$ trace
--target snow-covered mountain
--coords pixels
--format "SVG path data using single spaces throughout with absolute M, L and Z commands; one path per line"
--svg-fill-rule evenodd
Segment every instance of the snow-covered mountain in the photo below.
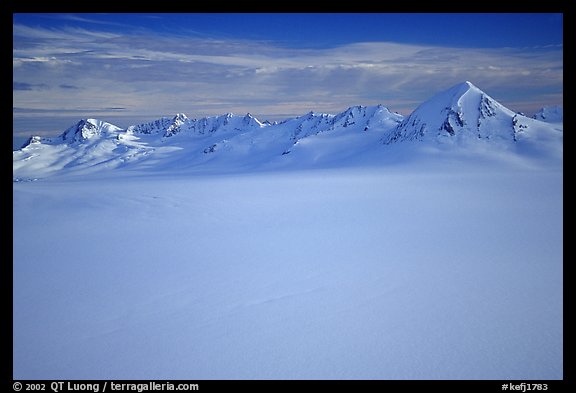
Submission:
M 561 159 L 562 155 L 563 128 L 561 124 L 556 126 L 514 112 L 504 106 L 470 82 L 466 81 L 437 94 L 419 106 L 391 132 L 386 134 L 382 140 L 385 145 L 405 141 L 425 141 L 462 147 L 479 146 L 495 149 L 507 149 L 513 152 L 539 156 L 550 156 Z
M 53 141 L 49 139 L 45 141 L 52 142 L 62 142 L 69 143 L 80 142 L 80 143 L 92 138 L 104 136 L 108 134 L 117 132 L 122 130 L 121 128 L 100 120 L 94 119 L 81 120 L 75 125 L 64 131 L 56 141 Z M 36 139 L 36 143 L 43 143 L 42 139 Z
M 188 167 L 197 170 L 238 170 L 268 167 L 324 165 L 328 163 L 342 163 L 374 157 L 386 157 L 390 145 L 402 142 L 418 141 L 444 145 L 468 146 L 472 144 L 487 144 L 517 151 L 546 153 L 562 159 L 562 125 L 543 122 L 511 111 L 469 82 L 464 82 L 436 95 L 422 104 L 407 119 L 383 106 L 354 106 L 337 115 L 312 112 L 277 123 L 262 122 L 251 115 L 239 116 L 230 113 L 219 116 L 191 119 L 181 114 L 123 128 L 95 119 L 82 120 L 55 138 L 32 137 L 20 150 L 13 152 L 13 174 L 16 179 L 45 177 L 58 173 L 74 172 L 83 173 L 121 167 L 151 170 L 181 170 Z
M 516 140 L 517 133 L 523 128 L 520 121 L 521 116 L 508 109 L 472 84 L 467 81 L 440 93 L 423 103 L 392 132 L 383 139 L 384 143 L 391 143 L 396 141 L 434 139 L 438 140 L 489 139 Z
M 175 135 L 181 132 L 184 132 L 203 135 L 220 131 L 246 131 L 263 127 L 265 125 L 248 113 L 243 117 L 234 116 L 233 114 L 229 113 L 215 117 L 208 117 L 200 119 L 190 119 L 184 114 L 178 114 L 171 118 L 166 117 L 147 123 L 131 126 L 126 129 L 127 133 L 138 134 L 159 134 L 167 138 Z

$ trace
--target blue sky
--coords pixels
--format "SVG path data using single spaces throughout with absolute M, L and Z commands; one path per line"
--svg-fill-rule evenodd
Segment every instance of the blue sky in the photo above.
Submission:
M 14 129 L 17 136 L 33 133 L 58 133 L 81 117 L 98 117 L 122 126 L 184 111 L 191 118 L 230 112 L 241 114 L 249 112 L 261 119 L 277 120 L 311 111 L 337 113 L 353 105 L 381 104 L 406 115 L 423 101 L 439 91 L 468 79 L 511 109 L 531 113 L 544 105 L 563 105 L 563 19 L 561 14 L 345 14 L 13 14 L 13 75 Z

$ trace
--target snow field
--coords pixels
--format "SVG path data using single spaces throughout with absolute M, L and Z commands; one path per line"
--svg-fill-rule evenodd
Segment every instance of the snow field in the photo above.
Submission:
M 117 177 L 66 178 L 14 184 L 14 379 L 555 379 L 563 378 L 562 343 L 562 169 L 537 170 L 499 163 L 479 166 L 463 160 L 461 165 L 416 165 L 203 176 L 139 176 L 118 172 Z

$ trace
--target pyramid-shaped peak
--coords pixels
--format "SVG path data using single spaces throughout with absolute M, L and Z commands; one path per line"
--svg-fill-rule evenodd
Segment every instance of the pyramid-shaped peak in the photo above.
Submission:
M 468 80 L 455 85 L 446 90 L 440 92 L 423 103 L 417 108 L 415 112 L 420 112 L 425 111 L 434 113 L 438 113 L 446 108 L 450 108 L 455 111 L 459 111 L 463 110 L 468 111 L 473 107 L 477 107 L 479 101 L 483 100 L 491 105 L 498 106 L 502 106 L 498 102 L 491 97 Z
M 473 92 L 475 93 L 486 94 L 482 90 L 469 81 L 465 81 L 457 84 L 444 91 L 453 97 L 458 98 L 469 92 Z M 441 93 L 436 95 L 439 96 L 443 94 Z
M 471 89 L 475 89 L 480 90 L 478 87 L 471 82 L 469 81 L 465 81 L 455 85 L 455 87 L 459 87 L 466 90 Z
M 511 140 L 515 139 L 512 127 L 512 120 L 515 114 L 470 82 L 465 81 L 437 94 L 423 103 L 407 118 L 399 125 L 395 131 L 385 138 L 385 144 L 397 140 L 408 140 L 428 138 L 462 137 L 481 138 L 491 138 L 496 136 Z

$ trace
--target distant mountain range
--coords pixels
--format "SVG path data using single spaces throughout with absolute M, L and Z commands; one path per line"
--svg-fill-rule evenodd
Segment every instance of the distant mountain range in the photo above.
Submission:
M 461 147 L 482 143 L 506 148 L 521 154 L 549 154 L 561 158 L 563 141 L 562 108 L 556 107 L 543 108 L 532 118 L 511 111 L 469 82 L 464 82 L 436 95 L 419 106 L 407 118 L 382 106 L 354 106 L 337 115 L 310 112 L 302 116 L 275 123 L 262 122 L 251 115 L 237 116 L 230 113 L 220 116 L 191 119 L 183 114 L 162 118 L 152 122 L 133 125 L 125 129 L 97 119 L 83 119 L 55 138 L 32 136 L 21 149 L 13 152 L 13 175 L 16 180 L 38 178 L 67 173 L 84 173 L 121 168 L 146 171 L 194 169 L 202 171 L 234 169 L 271 168 L 286 166 L 313 166 L 328 162 L 349 161 L 362 156 L 364 152 L 385 155 L 387 146 L 408 142 L 417 142 L 449 144 Z

